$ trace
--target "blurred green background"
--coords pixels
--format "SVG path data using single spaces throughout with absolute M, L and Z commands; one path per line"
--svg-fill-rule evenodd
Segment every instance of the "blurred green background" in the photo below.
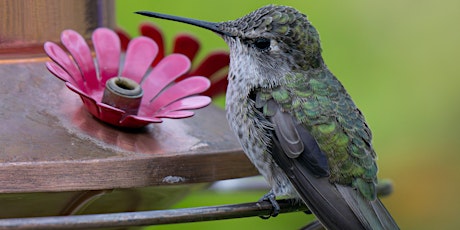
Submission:
M 374 145 L 379 157 L 379 178 L 391 178 L 394 183 L 394 193 L 383 201 L 402 229 L 457 229 L 460 225 L 460 195 L 460 171 L 458 167 L 460 144 L 459 136 L 460 92 L 459 66 L 460 40 L 460 1 L 429 1 L 411 0 L 369 1 L 365 0 L 331 1 L 288 0 L 284 1 L 246 1 L 240 0 L 226 1 L 204 0 L 140 0 L 136 1 L 118 0 L 116 4 L 117 24 L 133 35 L 138 35 L 137 27 L 140 22 L 151 21 L 160 26 L 166 34 L 166 41 L 170 41 L 178 32 L 189 32 L 195 34 L 202 42 L 202 49 L 199 58 L 213 49 L 227 49 L 225 43 L 211 32 L 178 23 L 146 18 L 132 13 L 138 10 L 148 10 L 212 21 L 224 21 L 238 18 L 261 6 L 271 3 L 292 6 L 305 13 L 321 35 L 324 58 L 329 67 L 345 86 L 365 115 L 374 135 Z M 221 229 L 250 228 L 267 230 L 302 226 L 310 217 L 300 213 L 283 215 L 266 221 L 255 218 L 155 227 L 150 229 Z M 199 190 L 175 207 L 184 207 L 255 201 L 265 192 L 218 193 Z

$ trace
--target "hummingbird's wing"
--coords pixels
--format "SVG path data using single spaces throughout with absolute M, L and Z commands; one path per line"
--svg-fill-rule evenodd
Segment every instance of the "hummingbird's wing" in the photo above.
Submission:
M 271 154 L 276 163 L 286 174 L 298 193 L 309 208 L 317 217 L 327 229 L 398 229 L 396 224 L 381 202 L 377 199 L 370 201 L 363 197 L 358 190 L 350 186 L 330 182 L 328 177 L 330 171 L 327 162 L 326 156 L 321 150 L 317 142 L 310 132 L 289 113 L 282 110 L 280 105 L 273 100 L 267 100 L 264 114 L 271 114 L 267 118 L 273 124 Z

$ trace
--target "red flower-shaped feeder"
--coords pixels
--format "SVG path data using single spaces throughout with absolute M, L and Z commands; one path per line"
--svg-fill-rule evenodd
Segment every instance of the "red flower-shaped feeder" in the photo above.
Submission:
M 214 51 L 209 54 L 198 64 L 196 68 L 191 70 L 190 72 L 183 75 L 179 80 L 191 76 L 195 76 L 195 75 L 207 77 L 211 80 L 211 87 L 201 94 L 213 97 L 225 93 L 228 82 L 227 77 L 229 61 L 230 61 L 228 52 L 222 51 Z M 179 34 L 174 38 L 173 53 L 180 53 L 185 55 L 193 62 L 200 48 L 200 44 L 197 38 L 188 34 Z M 152 65 L 156 65 L 165 55 L 165 51 L 164 38 L 161 30 L 151 23 L 142 23 L 139 27 L 140 34 L 154 40 L 159 45 L 159 54 L 153 62 Z M 117 29 L 115 30 L 120 38 L 122 49 L 126 49 L 131 38 L 128 34 L 121 29 Z
M 91 35 L 96 55 L 96 65 L 89 47 L 82 36 L 73 30 L 66 30 L 61 33 L 61 41 L 72 57 L 56 44 L 51 42 L 45 42 L 44 49 L 53 62 L 47 62 L 46 66 L 50 72 L 65 82 L 66 86 L 80 96 L 86 109 L 97 118 L 110 124 L 121 127 L 138 128 L 153 123 L 163 122 L 161 118 L 183 118 L 195 115 L 191 110 L 207 106 L 211 101 L 210 97 L 197 95 L 207 90 L 210 85 L 209 79 L 199 76 L 190 76 L 180 81 L 176 80 L 185 74 L 191 66 L 190 60 L 184 54 L 172 54 L 161 59 L 154 68 L 150 68 L 151 64 L 159 52 L 159 47 L 154 41 L 146 37 L 139 37 L 130 41 L 126 51 L 122 71 L 119 67 L 122 54 L 120 40 L 116 33 L 106 28 L 99 28 Z

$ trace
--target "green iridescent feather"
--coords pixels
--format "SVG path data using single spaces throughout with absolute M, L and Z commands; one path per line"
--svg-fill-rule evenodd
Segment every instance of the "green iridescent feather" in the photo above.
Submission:
M 325 67 L 324 69 L 294 74 L 287 76 L 288 85 L 274 88 L 270 91 L 266 90 L 258 96 L 259 100 L 265 101 L 273 99 L 282 106 L 283 111 L 289 111 L 311 134 L 316 140 L 321 149 L 327 156 L 330 169 L 330 181 L 341 184 L 350 185 L 358 189 L 363 196 L 373 201 L 376 197 L 377 167 L 375 161 L 375 153 L 371 145 L 371 133 L 361 113 L 355 105 L 339 81 Z M 263 111 L 267 111 L 266 107 Z

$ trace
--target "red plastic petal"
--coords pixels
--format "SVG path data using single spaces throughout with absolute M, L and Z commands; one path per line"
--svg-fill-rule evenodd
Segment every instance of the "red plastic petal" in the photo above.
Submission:
M 84 105 L 91 114 L 97 117 L 99 117 L 100 113 L 99 112 L 99 108 L 96 101 L 92 98 L 86 94 L 81 91 L 80 90 L 80 89 L 68 83 L 66 83 L 66 86 L 71 90 L 78 94 L 79 94 Z
M 123 70 L 121 76 L 129 78 L 139 83 L 142 79 L 147 70 L 154 59 L 158 52 L 158 46 L 154 41 L 149 38 L 145 37 L 139 37 L 132 40 L 129 44 L 125 59 Z
M 218 71 L 223 68 L 229 65 L 230 59 L 229 54 L 226 52 L 222 51 L 218 51 L 212 53 L 208 55 L 190 75 L 209 76 L 210 76 Z
M 131 40 L 130 36 L 123 30 L 120 28 L 118 28 L 114 30 L 118 36 L 120 40 L 121 48 L 122 51 L 126 51 L 130 40 Z
M 142 104 L 149 104 L 151 99 L 155 97 L 162 90 L 169 84 L 174 81 L 174 80 L 188 71 L 191 65 L 190 60 L 185 56 L 181 54 L 171 54 L 165 58 L 155 67 L 143 81 L 142 86 L 144 93 Z
M 93 32 L 92 39 L 96 54 L 98 66 L 99 71 L 101 80 L 101 84 L 104 85 L 108 79 L 113 77 L 118 76 L 120 57 L 121 52 L 120 45 L 120 40 L 118 36 L 112 30 L 105 28 L 98 28 Z
M 158 117 L 165 118 L 169 118 L 176 119 L 190 117 L 194 115 L 194 112 L 192 111 L 185 110 L 181 110 L 179 111 L 169 111 L 163 114 L 158 115 Z
M 178 35 L 174 40 L 173 54 L 174 53 L 178 53 L 183 54 L 188 57 L 191 61 L 193 61 L 200 48 L 200 44 L 198 40 L 194 36 L 186 34 L 181 34 L 183 35 Z
M 48 70 L 54 75 L 60 79 L 65 82 L 68 82 L 74 85 L 77 85 L 77 83 L 63 68 L 54 62 L 46 62 L 45 64 Z M 83 87 L 78 86 L 81 88 Z
M 92 57 L 90 49 L 87 44 L 85 40 L 81 35 L 76 32 L 72 30 L 64 30 L 61 35 L 61 40 L 64 45 L 69 51 L 73 57 L 79 68 L 86 82 L 86 84 L 90 92 L 100 88 L 99 81 L 97 78 L 94 62 Z
M 101 120 L 110 124 L 118 126 L 120 125 L 120 122 L 126 115 L 125 111 L 108 105 L 103 103 L 98 103 L 98 104 L 100 111 L 100 115 L 97 117 Z
M 198 109 L 206 106 L 210 104 L 212 99 L 206 96 L 190 96 L 174 102 L 164 107 L 158 112 L 154 115 L 160 117 L 164 117 L 171 113 L 172 112 L 183 110 L 194 109 Z
M 182 98 L 192 95 L 200 93 L 204 91 L 209 88 L 210 84 L 210 80 L 204 77 L 200 77 L 196 76 L 197 77 L 190 77 L 171 86 L 161 93 L 152 103 L 149 107 L 150 111 L 156 111 L 165 106 Z
M 61 71 L 57 70 L 53 73 L 63 81 L 69 81 L 73 79 L 74 83 L 86 91 L 83 78 L 79 70 L 72 59 L 69 56 L 63 49 L 54 43 L 50 42 L 46 42 L 44 45 L 44 50 L 53 61 L 58 64 L 61 68 L 66 74 Z
M 214 82 L 212 82 L 211 86 L 208 90 L 201 94 L 208 96 L 215 96 L 226 92 L 228 84 L 228 80 L 227 75 L 225 75 L 217 78 L 218 80 Z
M 144 117 L 132 115 L 127 116 L 121 120 L 120 125 L 124 127 L 138 128 L 141 127 L 148 125 L 150 123 L 161 123 L 162 121 L 160 118 L 156 117 Z
M 158 54 L 154 61 L 152 62 L 152 66 L 155 66 L 164 58 L 165 54 L 165 46 L 163 36 L 161 30 L 157 27 L 150 23 L 144 23 L 140 25 L 140 33 L 144 36 L 148 37 L 152 39 L 157 43 L 159 50 Z

